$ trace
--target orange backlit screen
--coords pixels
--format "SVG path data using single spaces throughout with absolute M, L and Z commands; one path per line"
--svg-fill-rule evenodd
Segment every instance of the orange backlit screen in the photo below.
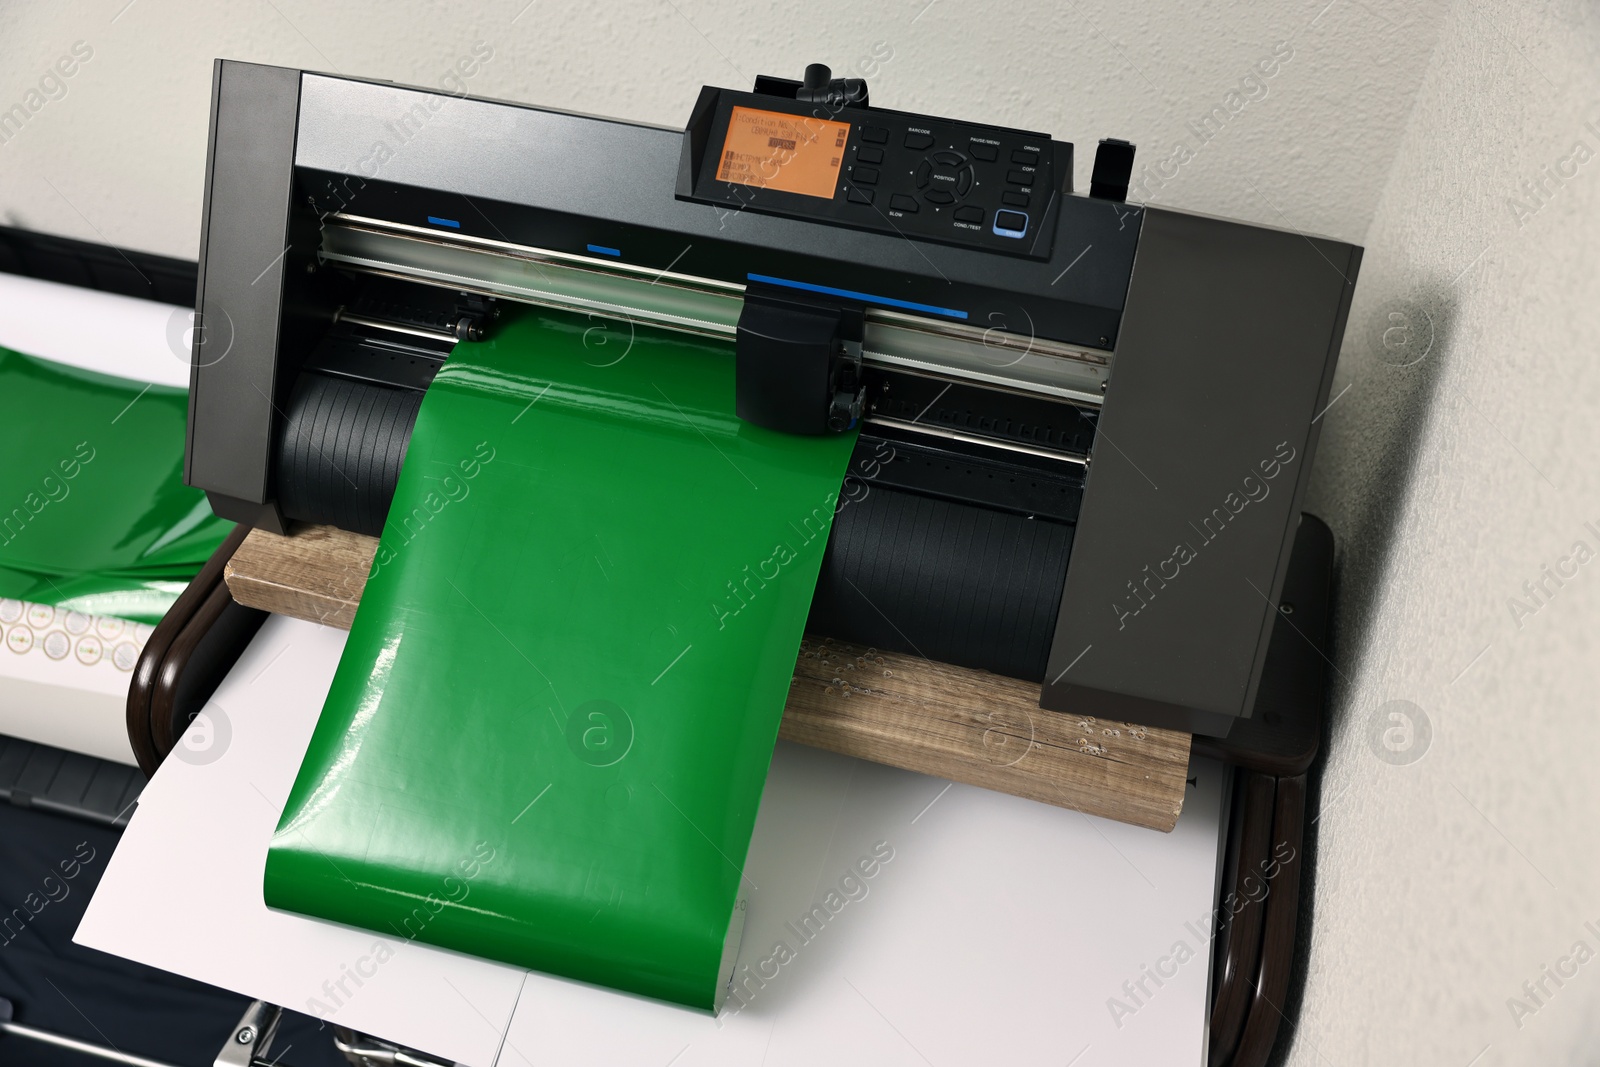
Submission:
M 849 123 L 735 106 L 732 111 L 717 173 L 717 180 L 829 199 L 833 199 L 850 127 Z

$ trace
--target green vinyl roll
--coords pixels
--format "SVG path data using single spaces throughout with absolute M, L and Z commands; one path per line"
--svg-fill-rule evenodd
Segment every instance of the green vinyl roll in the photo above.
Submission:
M 742 870 L 837 496 L 856 434 L 801 438 L 763 430 L 735 418 L 732 348 L 642 328 L 617 333 L 580 318 L 528 312 L 502 326 L 494 340 L 459 345 L 424 397 L 374 566 L 319 721 L 268 852 L 263 887 L 268 905 L 702 1009 L 716 1010 L 736 943 Z
M 203 493 L 182 484 L 188 396 L 184 390 L 134 381 L 63 365 L 0 347 L 0 596 L 155 622 L 220 543 L 232 525 L 213 516 Z

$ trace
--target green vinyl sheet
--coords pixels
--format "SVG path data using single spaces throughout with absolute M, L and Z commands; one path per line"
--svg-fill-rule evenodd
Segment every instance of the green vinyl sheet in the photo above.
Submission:
M 743 865 L 854 432 L 824 437 L 792 437 L 745 424 L 735 417 L 732 347 L 646 329 L 526 311 L 486 342 L 459 344 L 424 398 L 376 559 L 328 697 L 267 855 L 263 891 L 268 905 L 710 1011 L 720 1003 L 730 926 L 738 926 Z
M 154 622 L 220 543 L 232 525 L 213 516 L 203 493 L 182 483 L 188 397 L 185 390 L 108 376 L 0 348 L 0 517 L 0 595 Z
M 66 574 L 30 571 L 0 567 L 0 595 L 31 603 L 51 605 L 64 610 L 99 616 L 111 616 L 154 625 L 159 622 L 199 569 L 195 566 L 165 579 L 158 574 L 139 572 L 97 572 Z

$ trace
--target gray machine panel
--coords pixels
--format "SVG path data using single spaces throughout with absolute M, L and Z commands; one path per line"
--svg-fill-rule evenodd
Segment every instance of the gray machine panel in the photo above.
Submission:
M 214 69 L 212 139 L 209 151 L 197 303 L 199 318 L 194 340 L 185 482 L 238 501 L 259 503 L 267 499 L 269 436 L 240 429 L 271 425 L 277 388 L 280 317 L 286 268 L 295 135 L 301 78 L 298 70 L 218 60 Z
M 1028 306 L 1042 300 L 1121 310 L 1141 213 L 1139 207 L 1078 196 L 1057 196 L 1046 224 L 1056 227 L 1055 249 L 1050 261 L 1034 261 L 873 232 L 681 200 L 674 195 L 684 139 L 683 131 L 372 82 L 307 73 L 304 77 L 295 163 L 298 167 L 465 196 L 484 203 L 473 222 L 499 229 L 487 202 L 521 205 L 601 221 L 607 225 L 670 232 L 675 240 L 657 265 L 684 273 L 717 276 L 707 256 L 720 243 L 808 256 L 830 263 L 869 266 L 880 273 L 879 291 L 893 278 L 930 277 L 937 281 L 927 302 L 946 304 L 951 283 L 1000 291 L 1007 298 L 973 308 L 969 325 L 1050 337 L 1049 331 L 1035 330 Z M 1109 347 L 1112 338 L 1072 337 L 1071 343 Z M 357 196 L 348 210 L 361 216 L 370 202 Z M 745 282 L 743 270 L 726 280 Z M 527 235 L 494 234 L 517 241 Z
M 1101 417 L 1041 702 L 1046 707 L 1216 735 L 1251 712 L 1314 451 L 1318 416 L 1327 398 L 1361 250 L 1341 242 L 1152 208 L 1146 212 L 1112 378 Z

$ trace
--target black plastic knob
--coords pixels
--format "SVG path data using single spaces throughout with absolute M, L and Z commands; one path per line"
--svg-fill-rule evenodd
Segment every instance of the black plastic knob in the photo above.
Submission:
M 832 79 L 831 68 L 824 64 L 814 63 L 806 67 L 803 78 L 803 85 L 806 89 L 815 90 L 827 90 Z

